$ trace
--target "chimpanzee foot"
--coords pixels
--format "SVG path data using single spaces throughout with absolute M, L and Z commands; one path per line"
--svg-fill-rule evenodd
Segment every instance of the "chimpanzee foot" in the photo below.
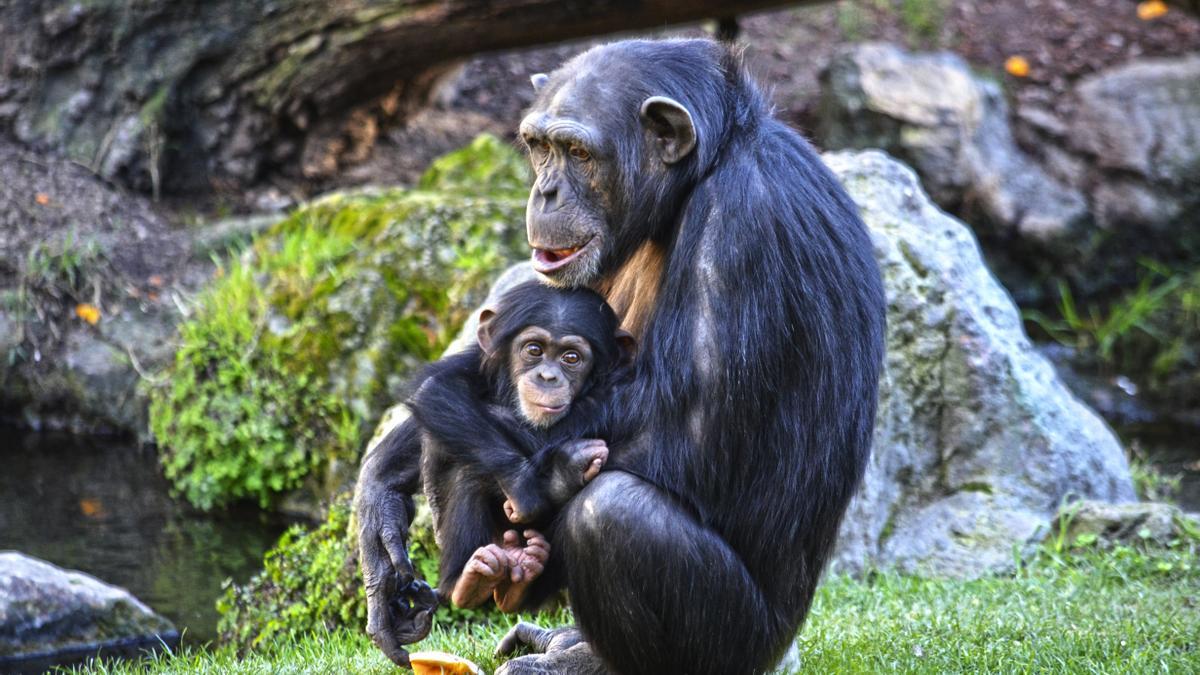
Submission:
M 526 647 L 536 653 L 511 659 L 495 671 L 495 675 L 529 675 L 555 673 L 559 674 L 606 675 L 610 672 L 593 652 L 576 628 L 570 627 L 548 630 L 526 622 L 519 622 L 498 643 L 496 651 L 497 656 L 511 655 L 521 647 Z
M 476 550 L 466 564 L 451 593 L 451 600 L 455 606 L 465 608 L 476 607 L 487 601 L 498 587 L 509 579 L 511 573 L 509 553 L 499 546 L 492 544 Z
M 520 609 L 530 584 L 541 575 L 550 554 L 550 545 L 543 535 L 534 529 L 524 530 L 525 543 L 521 544 L 521 538 L 515 530 L 505 532 L 502 547 L 508 558 L 510 577 L 506 583 L 503 579 L 493 592 L 494 598 L 498 608 L 504 612 L 514 612 Z

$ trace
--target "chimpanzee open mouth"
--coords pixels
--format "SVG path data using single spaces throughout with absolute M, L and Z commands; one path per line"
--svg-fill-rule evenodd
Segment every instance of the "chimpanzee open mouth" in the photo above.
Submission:
M 533 266 L 536 271 L 544 274 L 552 272 L 565 266 L 575 259 L 592 244 L 594 238 L 578 246 L 559 249 L 539 248 L 534 247 L 533 260 Z

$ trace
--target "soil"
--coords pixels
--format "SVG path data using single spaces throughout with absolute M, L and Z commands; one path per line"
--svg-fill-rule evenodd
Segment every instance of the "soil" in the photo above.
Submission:
M 37 281 L 31 277 L 65 277 L 37 290 L 76 295 L 59 299 L 100 305 L 109 298 L 99 296 L 106 288 L 119 287 L 122 291 L 147 302 L 159 302 L 158 294 L 190 269 L 180 264 L 192 251 L 192 237 L 185 229 L 172 223 L 178 219 L 139 195 L 126 193 L 121 187 L 103 180 L 81 164 L 27 150 L 0 139 L 0 223 L 0 252 L 28 252 L 24 257 L 8 255 L 0 257 L 0 289 Z M 29 269 L 40 254 L 44 270 Z M 78 279 L 76 275 L 100 277 Z
M 145 286 L 150 278 L 168 283 L 188 237 L 179 224 L 199 217 L 210 220 L 230 212 L 279 211 L 315 194 L 367 184 L 413 184 L 433 158 L 463 145 L 481 131 L 510 138 L 533 94 L 528 75 L 552 70 L 572 56 L 596 44 L 630 34 L 476 56 L 444 78 L 429 105 L 403 123 L 383 131 L 365 160 L 341 170 L 333 178 L 312 183 L 276 177 L 234 199 L 197 201 L 194 195 L 173 195 L 158 206 L 102 181 L 78 164 L 41 156 L 12 145 L 0 145 L 0 251 L 27 251 L 37 242 L 53 244 L 69 235 L 79 240 L 99 239 L 113 269 L 120 270 L 125 282 Z M 749 69 L 770 89 L 780 115 L 804 131 L 812 130 L 821 71 L 838 50 L 855 41 L 880 40 L 904 44 L 915 50 L 949 49 L 963 56 L 975 67 L 1002 80 L 1018 108 L 1025 103 L 1053 109 L 1067 101 L 1070 88 L 1084 76 L 1136 58 L 1176 56 L 1200 52 L 1200 19 L 1175 8 L 1151 22 L 1137 19 L 1135 0 L 1002 0 L 987 2 L 951 2 L 947 0 L 844 0 L 741 17 L 740 39 Z M 1015 54 L 1026 58 L 1031 66 L 1027 77 L 1006 75 L 1004 61 Z M 694 25 L 636 34 L 653 37 L 706 34 L 703 26 Z M 17 261 L 0 261 L 0 281 L 17 273 Z
M 1139 20 L 1136 0 L 994 0 L 986 2 L 951 2 L 947 0 L 843 0 L 834 3 L 755 14 L 741 18 L 741 36 L 749 68 L 770 91 L 781 116 L 806 132 L 813 128 L 820 72 L 838 50 L 855 41 L 889 41 L 917 50 L 949 49 L 964 57 L 973 67 L 1002 81 L 1016 105 L 1034 104 L 1057 111 L 1074 84 L 1087 75 L 1138 58 L 1200 53 L 1200 19 L 1175 8 L 1156 20 Z M 524 108 L 532 101 L 530 74 L 549 71 L 574 55 L 613 36 L 540 48 L 482 55 L 472 59 L 444 82 L 431 106 L 405 124 L 383 133 L 369 160 L 318 186 L 291 186 L 291 191 L 322 191 L 366 183 L 412 183 L 431 158 L 465 143 L 483 130 L 511 138 Z M 1012 56 L 1023 56 L 1031 66 L 1027 77 L 1015 77 L 1005 72 L 1005 61 Z M 637 36 L 703 35 L 701 25 L 644 33 Z

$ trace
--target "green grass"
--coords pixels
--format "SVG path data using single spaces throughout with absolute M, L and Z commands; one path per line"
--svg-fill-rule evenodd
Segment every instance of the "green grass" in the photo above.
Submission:
M 861 580 L 835 575 L 823 584 L 799 643 L 806 673 L 1060 673 L 1200 673 L 1200 544 L 1183 540 L 1168 548 L 1145 550 L 1126 546 L 1058 552 L 1050 545 L 1012 574 L 969 581 L 934 580 L 881 572 Z M 186 650 L 134 663 L 92 666 L 91 673 L 382 673 L 395 671 L 360 632 L 346 629 L 313 637 L 291 639 L 271 649 L 238 659 L 231 649 Z M 435 629 L 434 634 L 413 649 L 446 651 L 468 657 L 490 672 L 497 666 L 490 650 L 514 618 L 489 624 Z M 566 621 L 565 614 L 534 617 L 545 626 Z

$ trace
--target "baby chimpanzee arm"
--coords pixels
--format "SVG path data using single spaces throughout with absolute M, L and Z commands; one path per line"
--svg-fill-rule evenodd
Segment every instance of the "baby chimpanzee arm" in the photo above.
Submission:
M 529 460 L 536 450 L 536 442 L 527 428 L 495 395 L 479 368 L 480 354 L 477 347 L 445 358 L 431 366 L 408 401 L 408 405 L 419 425 L 435 442 L 437 452 L 482 480 L 494 480 L 507 497 L 532 514 L 542 512 L 545 499 L 537 477 L 537 469 Z

